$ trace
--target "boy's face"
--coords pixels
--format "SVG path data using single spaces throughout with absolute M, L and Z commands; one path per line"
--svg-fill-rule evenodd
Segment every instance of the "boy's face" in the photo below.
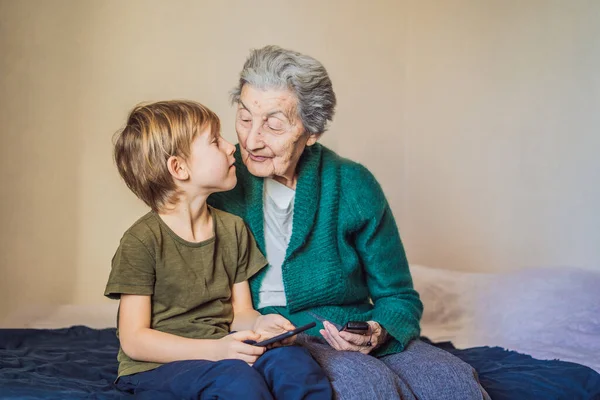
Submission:
M 207 126 L 203 131 L 198 134 L 192 143 L 190 156 L 186 163 L 188 167 L 190 176 L 189 181 L 193 188 L 199 188 L 202 193 L 209 194 L 216 192 L 231 190 L 237 182 L 234 163 L 235 159 L 233 155 L 236 147 L 224 139 L 218 134 L 214 136 L 211 132 L 211 127 Z

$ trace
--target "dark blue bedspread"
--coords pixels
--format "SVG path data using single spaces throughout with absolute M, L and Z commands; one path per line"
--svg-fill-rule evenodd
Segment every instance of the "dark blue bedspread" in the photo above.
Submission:
M 66 329 L 50 330 L 0 330 L 0 399 L 113 399 L 130 398 L 117 390 L 112 384 L 117 372 L 116 356 L 118 344 L 114 329 L 97 330 L 79 326 Z M 584 399 L 600 399 L 600 375 L 586 366 L 558 361 L 540 361 L 525 355 L 496 348 L 482 347 L 463 350 L 456 350 L 448 343 L 439 345 L 475 367 L 483 385 L 494 400 L 565 399 L 571 400 Z
M 119 344 L 114 329 L 97 330 L 81 326 L 76 326 L 71 328 L 52 330 L 19 329 L 0 329 L 0 399 L 120 399 L 134 396 L 125 396 L 112 385 L 116 377 L 118 364 L 116 358 Z
M 506 350 L 499 347 L 479 347 L 460 350 L 456 349 L 449 343 L 437 343 L 435 345 L 448 351 L 471 365 L 477 370 L 481 384 L 494 400 L 535 400 L 539 399 L 550 400 L 567 399 L 572 400 L 581 399 L 600 400 L 600 375 L 590 368 L 579 364 L 554 360 L 541 360 L 535 359 L 528 355 Z

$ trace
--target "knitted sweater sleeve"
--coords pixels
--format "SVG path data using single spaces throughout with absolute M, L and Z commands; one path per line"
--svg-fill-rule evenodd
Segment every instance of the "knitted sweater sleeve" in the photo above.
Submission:
M 355 238 L 355 249 L 361 260 L 364 270 L 369 293 L 374 305 L 372 318 L 383 326 L 404 348 L 408 342 L 419 335 L 420 331 L 419 323 L 423 308 L 418 294 L 414 289 L 408 263 L 395 220 L 381 187 L 371 173 L 363 166 L 357 165 L 346 182 L 356 182 L 356 190 L 348 190 L 348 200 L 354 202 L 351 206 L 358 222 Z

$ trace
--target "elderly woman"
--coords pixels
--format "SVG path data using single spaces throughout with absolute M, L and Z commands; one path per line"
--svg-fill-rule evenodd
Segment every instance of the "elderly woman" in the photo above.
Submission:
M 369 399 L 489 399 L 479 384 L 473 369 L 454 356 L 418 340 L 422 304 L 413 286 L 405 254 L 391 210 L 377 181 L 365 167 L 341 157 L 317 142 L 334 115 L 336 99 L 329 76 L 321 63 L 309 56 L 274 46 L 268 46 L 251 52 L 242 70 L 238 86 L 232 92 L 232 103 L 237 107 L 236 128 L 239 141 L 236 157 L 238 184 L 232 191 L 213 195 L 209 201 L 215 206 L 240 216 L 247 222 L 270 265 L 250 280 L 254 306 L 263 313 L 279 313 L 296 325 L 317 321 L 317 327 L 298 339 L 298 343 L 307 347 L 329 376 L 338 398 Z M 348 321 L 367 321 L 370 329 L 365 335 L 339 330 Z

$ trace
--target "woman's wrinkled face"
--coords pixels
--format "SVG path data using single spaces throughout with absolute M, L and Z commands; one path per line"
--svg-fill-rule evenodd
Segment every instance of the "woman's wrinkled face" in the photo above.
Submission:
M 317 141 L 319 134 L 307 134 L 297 112 L 297 100 L 294 94 L 288 90 L 261 90 L 245 84 L 242 89 L 238 106 L 236 118 L 236 129 L 241 150 L 242 159 L 251 174 L 259 177 L 272 178 L 292 188 L 296 186 L 296 167 L 299 159 L 305 147 L 313 145 Z

